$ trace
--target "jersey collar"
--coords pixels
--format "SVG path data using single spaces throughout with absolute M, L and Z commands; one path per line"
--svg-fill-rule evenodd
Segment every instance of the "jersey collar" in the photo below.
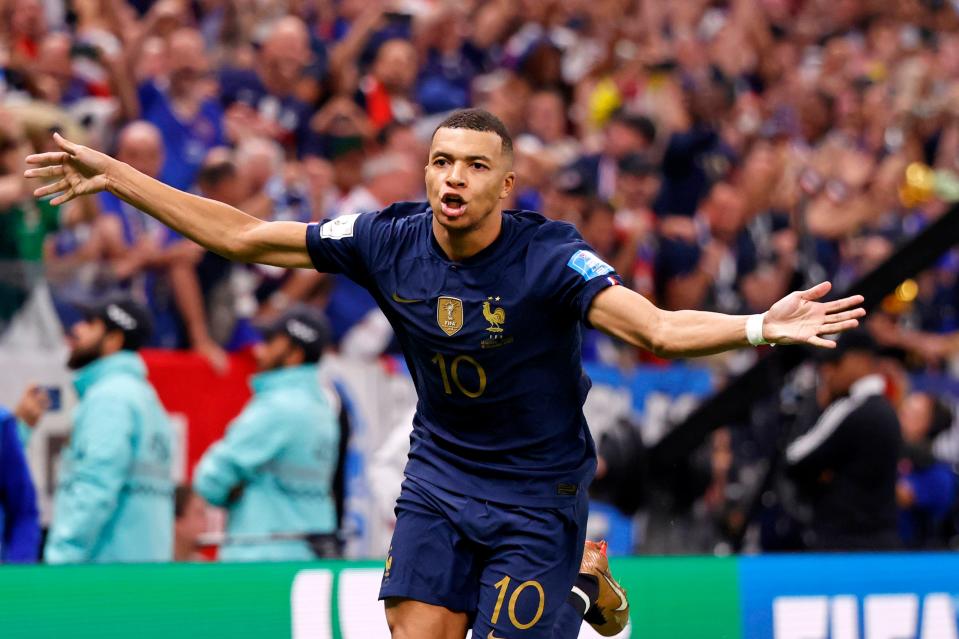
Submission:
M 502 223 L 500 232 L 492 243 L 474 255 L 462 260 L 454 261 L 449 258 L 439 244 L 433 232 L 432 221 L 432 212 L 429 218 L 428 231 L 430 250 L 440 260 L 447 263 L 467 267 L 482 265 L 492 261 L 499 256 L 504 247 L 509 246 L 509 240 L 513 233 L 514 221 L 510 211 L 502 211 Z

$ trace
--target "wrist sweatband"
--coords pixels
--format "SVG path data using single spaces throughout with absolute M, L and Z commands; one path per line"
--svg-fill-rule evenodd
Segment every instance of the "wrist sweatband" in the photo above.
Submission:
M 764 345 L 769 343 L 764 339 L 763 332 L 763 328 L 765 313 L 761 314 L 755 314 L 748 317 L 746 323 L 746 338 L 750 345 L 755 346 Z

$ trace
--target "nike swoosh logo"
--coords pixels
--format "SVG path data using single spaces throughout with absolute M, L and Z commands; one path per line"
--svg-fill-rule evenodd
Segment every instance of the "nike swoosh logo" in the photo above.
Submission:
M 627 599 L 624 591 L 611 579 L 609 575 L 604 572 L 599 573 L 602 575 L 610 587 L 617 595 L 620 600 L 620 606 L 615 611 L 624 611 L 628 606 L 628 599 Z
M 400 297 L 396 292 L 392 292 L 392 301 L 402 304 L 408 304 L 424 302 L 424 299 L 409 299 Z
M 503 638 L 495 636 L 493 630 L 491 630 L 487 636 L 487 639 L 503 639 Z

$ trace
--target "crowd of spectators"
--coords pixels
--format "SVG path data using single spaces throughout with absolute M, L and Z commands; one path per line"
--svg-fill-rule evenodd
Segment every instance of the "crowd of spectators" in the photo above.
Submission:
M 572 222 L 630 286 L 667 309 L 695 308 L 734 313 L 760 313 L 789 291 L 828 278 L 841 291 L 949 210 L 946 201 L 903 197 L 905 167 L 920 162 L 945 171 L 959 171 L 959 12 L 951 3 L 932 0 L 349 0 L 76 0 L 65 4 L 7 0 L 0 8 L 0 331 L 23 303 L 37 278 L 44 278 L 65 317 L 73 300 L 123 290 L 148 304 L 155 321 L 153 347 L 193 349 L 221 370 L 229 352 L 248 348 L 257 338 L 254 326 L 301 302 L 324 309 L 340 351 L 367 359 L 395 349 L 389 328 L 366 292 L 343 277 L 227 263 L 106 193 L 57 208 L 28 196 L 32 187 L 20 177 L 24 155 L 50 147 L 50 131 L 61 130 L 169 184 L 233 204 L 262 219 L 311 221 L 381 208 L 390 202 L 423 198 L 423 166 L 432 128 L 452 109 L 478 105 L 501 117 L 515 137 L 517 185 L 509 205 Z M 903 384 L 887 394 L 899 411 L 906 441 L 897 494 L 901 508 L 914 508 L 922 473 L 943 477 L 942 467 L 959 461 L 959 446 L 947 446 L 949 384 L 916 383 L 947 377 L 959 351 L 959 263 L 951 252 L 887 299 L 869 326 L 879 345 L 897 354 L 889 368 Z M 740 456 L 753 445 L 740 429 L 723 429 L 708 444 L 706 480 L 688 505 L 719 531 L 737 530 L 746 508 L 730 496 L 744 475 Z M 659 361 L 589 331 L 583 344 L 586 359 L 623 367 Z M 714 363 L 720 379 L 743 368 L 741 355 Z M 920 524 L 900 523 L 912 541 Z M 948 503 L 936 521 L 950 518 Z

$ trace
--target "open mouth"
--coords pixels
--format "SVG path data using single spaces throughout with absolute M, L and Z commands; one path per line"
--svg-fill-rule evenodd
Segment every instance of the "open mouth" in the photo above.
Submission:
M 460 195 L 453 193 L 447 193 L 441 197 L 441 206 L 443 214 L 449 217 L 457 217 L 462 215 L 465 211 L 467 206 L 465 201 Z

